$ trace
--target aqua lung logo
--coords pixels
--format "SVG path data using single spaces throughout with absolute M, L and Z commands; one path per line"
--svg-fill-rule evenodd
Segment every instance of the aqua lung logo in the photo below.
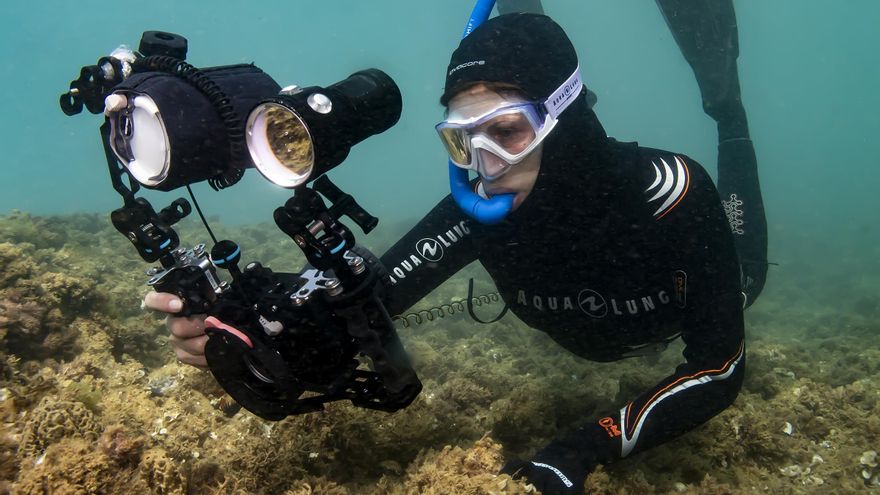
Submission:
M 455 72 L 461 69 L 474 66 L 481 66 L 486 64 L 485 60 L 479 60 L 475 61 L 471 61 L 460 64 L 449 71 L 447 74 L 451 76 Z
M 555 97 L 551 102 L 552 107 L 558 107 L 562 105 L 565 101 L 576 95 L 572 93 L 580 86 L 580 79 L 581 78 L 577 77 L 572 80 L 568 82 L 561 88 Z
M 421 257 L 430 262 L 439 262 L 443 257 L 444 252 L 443 247 L 438 240 L 431 238 L 425 238 L 416 243 L 416 251 Z
M 653 311 L 659 306 L 668 305 L 672 299 L 668 291 L 662 290 L 648 295 L 625 299 L 611 298 L 607 299 L 597 292 L 591 289 L 582 289 L 575 300 L 578 307 L 587 315 L 593 318 L 603 318 L 609 314 L 615 316 L 636 315 Z M 571 297 L 565 296 L 547 296 L 536 294 L 529 294 L 524 290 L 520 289 L 517 294 L 517 305 L 531 307 L 540 311 L 565 311 L 576 309 Z M 675 280 L 676 288 L 675 301 L 679 307 L 685 307 L 684 292 L 686 288 L 686 274 L 682 272 L 677 272 Z
M 560 113 L 564 111 L 567 106 L 580 94 L 583 87 L 579 67 L 578 67 L 565 82 L 554 91 L 549 97 L 545 105 L 551 117 L 557 118 Z
M 608 306 L 604 298 L 597 292 L 590 289 L 583 289 L 578 296 L 578 305 L 585 314 L 594 318 L 602 318 L 608 313 Z
M 466 221 L 462 221 L 443 233 L 435 236 L 421 239 L 414 246 L 414 252 L 405 255 L 403 260 L 389 270 L 391 283 L 396 284 L 398 280 L 406 278 L 410 273 L 426 263 L 431 264 L 441 261 L 447 249 L 454 245 L 465 236 L 471 234 Z

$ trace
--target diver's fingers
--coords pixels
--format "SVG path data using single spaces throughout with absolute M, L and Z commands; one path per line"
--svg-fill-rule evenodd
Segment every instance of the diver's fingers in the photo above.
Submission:
M 193 366 L 198 368 L 207 369 L 208 365 L 206 359 L 204 355 L 198 356 L 188 354 L 180 349 L 176 349 L 176 353 L 178 360 L 182 363 Z
M 193 315 L 185 317 L 175 317 L 170 315 L 166 317 L 166 326 L 172 335 L 172 337 L 176 337 L 180 339 L 190 339 L 196 337 L 201 337 L 205 336 L 205 321 L 206 315 L 201 314 L 199 315 Z
M 195 356 L 204 356 L 205 351 L 205 347 L 208 337 L 204 335 L 198 337 L 188 338 L 181 338 L 172 334 L 169 339 L 173 347 L 177 350 Z
M 152 292 L 148 292 L 144 299 L 144 306 L 150 309 L 167 313 L 178 313 L 182 308 L 182 301 L 176 295 L 168 293 Z
M 207 336 L 185 339 L 181 339 L 171 335 L 170 340 L 172 345 L 175 349 L 175 353 L 179 361 L 191 365 L 201 367 L 207 367 L 207 362 L 205 356 L 205 344 L 207 341 Z

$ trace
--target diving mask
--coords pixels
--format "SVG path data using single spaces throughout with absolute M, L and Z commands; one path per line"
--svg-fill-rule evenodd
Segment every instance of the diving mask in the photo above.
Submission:
M 583 86 L 578 67 L 567 80 L 544 102 L 511 102 L 475 116 L 468 117 L 453 114 L 435 127 L 454 165 L 465 170 L 474 170 L 484 179 L 491 180 L 501 176 L 524 159 L 541 144 L 557 124 L 559 115 L 581 91 Z

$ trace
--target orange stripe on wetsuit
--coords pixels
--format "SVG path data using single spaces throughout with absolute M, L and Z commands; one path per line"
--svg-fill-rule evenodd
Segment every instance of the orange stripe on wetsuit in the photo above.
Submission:
M 627 405 L 626 426 L 628 432 L 637 425 L 644 411 L 661 395 L 670 389 L 685 381 L 710 374 L 721 373 L 727 370 L 731 364 L 742 354 L 744 344 L 744 340 L 740 345 L 737 353 L 726 362 L 721 368 L 717 369 L 700 371 L 692 375 L 681 377 L 655 393 L 642 407 L 632 423 L 629 419 L 632 406 L 632 403 Z
M 681 201 L 686 195 L 689 189 L 690 181 L 690 175 L 689 170 L 686 163 L 682 158 L 676 157 L 677 160 L 683 165 L 685 170 L 686 182 L 685 187 L 679 197 L 664 213 L 660 215 L 657 219 L 658 220 L 662 218 L 674 209 Z

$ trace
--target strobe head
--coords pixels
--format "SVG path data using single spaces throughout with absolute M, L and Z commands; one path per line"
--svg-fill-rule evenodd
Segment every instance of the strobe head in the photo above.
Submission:
M 109 143 L 114 154 L 138 182 L 148 188 L 167 191 L 208 179 L 240 175 L 245 169 L 253 166 L 247 153 L 243 135 L 244 120 L 251 108 L 265 98 L 277 93 L 279 86 L 269 76 L 253 65 L 240 65 L 197 69 L 179 60 L 166 57 L 150 58 L 142 62 L 139 72 L 117 85 L 105 101 L 105 111 L 111 130 Z
M 267 179 L 282 187 L 293 188 L 310 182 L 341 163 L 347 156 L 354 145 L 373 135 L 383 132 L 393 126 L 400 117 L 402 102 L 399 88 L 388 75 L 377 69 L 367 69 L 353 74 L 347 78 L 326 88 L 316 87 L 285 89 L 276 96 L 264 100 L 251 111 L 246 123 L 246 139 L 249 152 L 255 166 Z

